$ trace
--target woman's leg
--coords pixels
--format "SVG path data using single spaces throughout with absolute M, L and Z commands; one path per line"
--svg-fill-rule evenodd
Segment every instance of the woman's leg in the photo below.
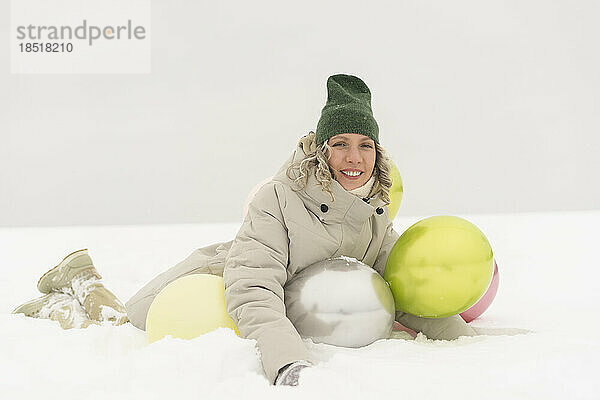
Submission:
M 177 279 L 181 277 L 193 274 L 213 274 L 222 276 L 223 262 L 216 256 L 221 250 L 226 249 L 230 246 L 230 242 L 226 243 L 217 243 L 213 245 L 195 250 L 192 254 L 182 261 L 166 271 L 158 275 L 145 285 L 125 303 L 128 318 L 133 325 L 142 330 L 146 330 L 146 319 L 148 311 L 154 299 L 165 286 Z

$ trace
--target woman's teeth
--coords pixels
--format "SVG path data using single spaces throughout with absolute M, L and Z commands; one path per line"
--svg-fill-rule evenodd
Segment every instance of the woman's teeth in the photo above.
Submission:
M 348 176 L 354 177 L 358 176 L 363 173 L 359 171 L 340 171 L 344 174 Z

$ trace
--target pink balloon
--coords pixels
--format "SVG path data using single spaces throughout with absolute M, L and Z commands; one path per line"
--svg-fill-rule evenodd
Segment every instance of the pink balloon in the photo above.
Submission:
M 406 327 L 399 323 L 400 322 L 395 321 L 393 327 L 393 331 L 403 331 L 409 333 L 414 339 L 417 335 L 417 332 L 411 329 Z
M 494 270 L 492 280 L 490 285 L 485 293 L 472 307 L 460 314 L 461 317 L 468 323 L 472 321 L 482 315 L 490 305 L 495 297 L 498 290 L 499 282 L 499 274 L 497 264 L 494 259 Z

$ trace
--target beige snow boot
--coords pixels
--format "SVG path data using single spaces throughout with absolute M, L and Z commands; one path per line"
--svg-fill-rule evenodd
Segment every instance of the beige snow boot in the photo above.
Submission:
M 60 325 L 63 329 L 81 328 L 86 328 L 90 325 L 99 323 L 89 319 L 87 314 L 79 302 L 74 298 L 68 294 L 56 292 L 52 292 L 41 297 L 27 302 L 16 308 L 13 312 L 16 314 L 21 313 L 29 317 L 38 318 L 44 318 L 58 321 Z
M 108 322 L 113 325 L 120 325 L 128 321 L 125 307 L 117 297 L 102 284 L 102 278 L 95 268 L 86 248 L 67 255 L 58 265 L 47 272 L 41 277 L 38 283 L 38 288 L 42 293 L 61 292 L 69 294 L 78 300 L 92 320 L 100 322 Z

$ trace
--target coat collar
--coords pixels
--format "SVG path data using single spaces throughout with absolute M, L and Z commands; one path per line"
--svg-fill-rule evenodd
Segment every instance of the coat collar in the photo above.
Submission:
M 314 173 L 310 173 L 308 178 L 307 185 L 304 189 L 297 191 L 298 187 L 286 174 L 287 168 L 294 162 L 299 161 L 305 158 L 305 154 L 300 143 L 297 148 L 291 156 L 283 165 L 273 179 L 273 180 L 281 182 L 294 189 L 303 202 L 306 208 L 315 214 L 324 222 L 340 222 L 345 221 L 362 226 L 362 223 L 373 215 L 385 216 L 384 202 L 379 196 L 369 199 L 368 203 L 357 196 L 346 191 L 339 182 L 333 179 L 330 187 L 335 199 L 333 202 L 331 196 L 328 192 L 322 190 L 322 187 L 316 179 Z

